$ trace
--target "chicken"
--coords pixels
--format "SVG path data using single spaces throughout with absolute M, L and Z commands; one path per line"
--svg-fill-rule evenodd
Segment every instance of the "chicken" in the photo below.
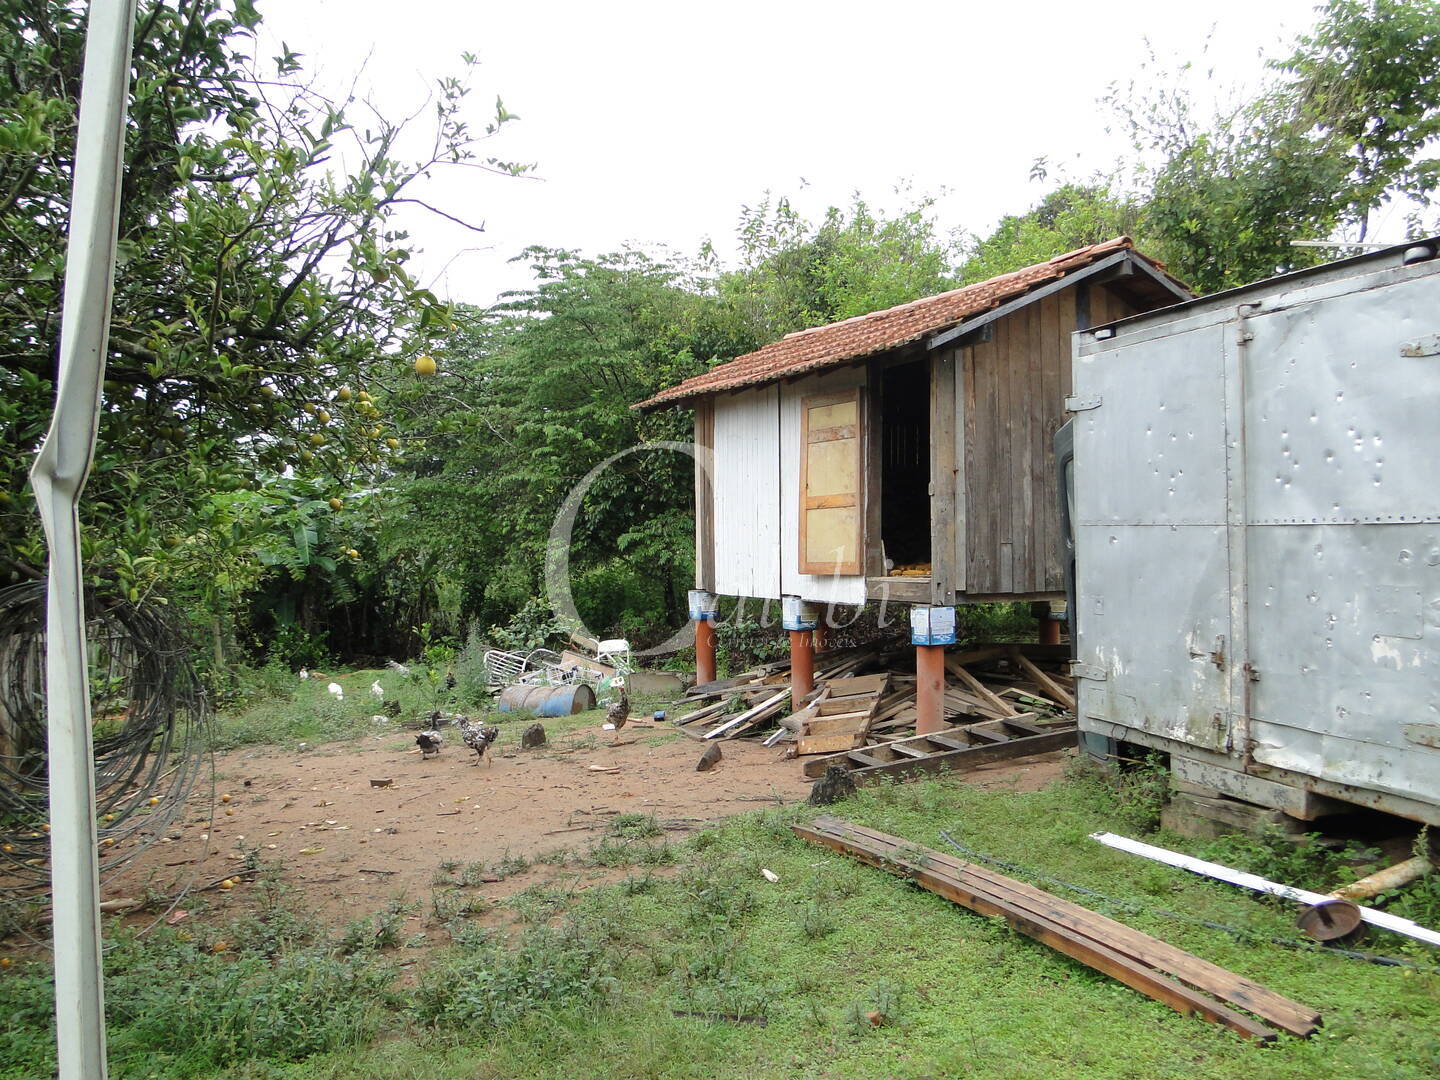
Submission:
M 328 692 L 338 700 L 343 700 L 343 688 L 337 682 L 330 682 L 327 687 Z
M 410 669 L 405 665 L 394 660 L 388 660 L 387 667 L 395 672 L 402 678 L 410 675 Z
M 465 744 L 477 753 L 477 765 L 492 743 L 498 738 L 501 730 L 497 727 L 472 723 L 467 716 L 456 714 L 453 718 L 453 722 L 459 729 Z
M 629 719 L 629 700 L 623 685 L 618 691 L 618 697 L 608 706 L 606 715 L 607 722 L 602 729 L 616 732 L 615 738 L 618 739 L 618 732 Z
M 383 699 L 385 691 L 380 682 L 377 680 L 372 682 L 371 693 L 375 696 Z
M 423 760 L 438 756 L 443 742 L 443 734 L 438 730 L 432 729 L 418 733 L 415 739 L 416 743 L 420 748 Z

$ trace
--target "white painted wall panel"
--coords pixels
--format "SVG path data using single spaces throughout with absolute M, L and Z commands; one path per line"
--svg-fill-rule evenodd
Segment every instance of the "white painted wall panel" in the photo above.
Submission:
M 802 398 L 866 385 L 866 371 L 863 365 L 810 376 L 781 386 L 779 395 L 780 433 L 779 458 L 780 480 L 780 534 L 779 547 L 781 592 L 821 603 L 863 604 L 866 600 L 864 575 L 804 575 L 799 573 L 800 439 Z
M 773 385 L 715 398 L 714 508 L 715 512 L 715 590 L 718 594 L 777 599 L 781 596 L 780 550 L 782 541 L 780 475 L 779 387 Z

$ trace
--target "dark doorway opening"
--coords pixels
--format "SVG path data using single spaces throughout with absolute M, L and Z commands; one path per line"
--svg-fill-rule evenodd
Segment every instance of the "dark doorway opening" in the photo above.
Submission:
M 886 573 L 931 571 L 930 479 L 930 367 L 927 358 L 886 368 L 881 374 L 881 452 L 880 456 L 881 536 L 884 547 Z

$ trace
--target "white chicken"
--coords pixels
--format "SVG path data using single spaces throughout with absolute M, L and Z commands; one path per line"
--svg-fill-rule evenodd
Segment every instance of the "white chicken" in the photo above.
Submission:
M 306 669 L 302 668 L 298 674 L 298 678 L 303 681 L 310 679 L 310 672 Z
M 372 682 L 370 690 L 372 694 L 378 698 L 384 698 L 384 689 L 378 680 Z
M 328 692 L 338 700 L 343 700 L 343 689 L 337 682 L 330 682 L 327 688 Z

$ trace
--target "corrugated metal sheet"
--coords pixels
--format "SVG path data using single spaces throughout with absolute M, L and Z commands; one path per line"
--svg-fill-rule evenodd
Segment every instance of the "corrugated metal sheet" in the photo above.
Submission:
M 779 388 L 773 386 L 715 400 L 715 437 L 717 451 L 714 456 L 715 526 L 715 592 L 724 595 L 778 599 L 781 595 L 780 554 L 781 550 L 780 429 Z

